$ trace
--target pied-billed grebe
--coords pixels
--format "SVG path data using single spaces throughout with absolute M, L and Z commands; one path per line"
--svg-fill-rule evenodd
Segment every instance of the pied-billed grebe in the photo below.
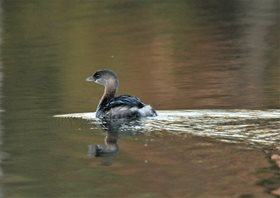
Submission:
M 127 95 L 115 96 L 119 83 L 117 76 L 112 70 L 98 70 L 95 74 L 91 76 L 86 79 L 88 81 L 93 81 L 98 84 L 103 85 L 105 89 L 104 93 L 98 105 L 96 113 L 96 118 L 133 118 L 148 117 L 152 117 L 157 115 L 156 111 L 149 105 L 145 105 L 141 100 L 136 97 Z

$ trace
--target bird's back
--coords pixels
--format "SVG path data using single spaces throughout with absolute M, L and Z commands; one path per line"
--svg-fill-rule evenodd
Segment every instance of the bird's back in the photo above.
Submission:
M 144 116 L 146 117 L 151 116 L 155 116 L 156 114 L 155 110 L 152 109 L 149 105 L 145 105 L 139 98 L 133 96 L 127 95 L 121 95 L 123 96 L 118 96 L 111 99 L 106 102 L 107 103 L 99 107 L 98 108 L 97 113 L 97 117 L 101 118 L 103 117 L 118 118 L 122 117 L 123 119 L 124 117 L 135 118 Z

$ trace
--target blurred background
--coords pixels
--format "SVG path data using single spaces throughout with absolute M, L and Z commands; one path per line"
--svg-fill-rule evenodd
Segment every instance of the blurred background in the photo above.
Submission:
M 31 93 L 40 97 L 40 101 L 49 99 L 54 95 L 59 95 L 50 106 L 61 112 L 93 111 L 102 92 L 102 88 L 84 82 L 85 77 L 93 73 L 100 68 L 111 68 L 119 74 L 121 84 L 119 93 L 128 93 L 137 95 L 147 102 L 152 104 L 158 109 L 229 108 L 252 108 L 256 109 L 279 108 L 280 83 L 279 50 L 279 2 L 271 0 L 267 1 L 234 1 L 228 2 L 216 0 L 212 1 L 138 1 L 61 1 L 63 0 L 45 2 L 28 0 L 29 1 L 2 1 L 2 49 L 1 57 L 5 79 L 3 94 L 9 98 L 5 104 L 11 106 L 16 107 L 20 100 L 25 102 L 23 97 Z M 25 106 L 36 105 L 31 99 Z
M 221 157 L 215 155 L 209 158 L 216 160 L 206 162 L 216 167 L 218 178 L 225 177 L 227 190 L 222 191 L 224 183 L 220 183 L 214 175 L 208 175 L 208 168 L 193 173 L 198 164 L 186 168 L 185 164 L 197 157 L 197 163 L 208 144 L 216 148 L 211 151 L 224 150 L 223 157 L 236 152 L 236 159 L 246 159 L 255 164 L 249 166 L 254 169 L 271 166 L 260 150 L 247 151 L 247 148 L 214 143 L 210 140 L 191 138 L 184 140 L 196 148 L 192 157 L 186 158 L 175 155 L 173 161 L 164 160 L 175 153 L 190 149 L 179 137 L 162 137 L 149 152 L 153 156 L 162 156 L 153 158 L 155 171 L 148 178 L 152 179 L 164 172 L 160 180 L 151 182 L 150 189 L 147 185 L 150 180 L 143 178 L 133 186 L 128 185 L 139 178 L 147 171 L 142 165 L 146 159 L 138 148 L 157 136 L 150 139 L 145 136 L 138 139 L 127 137 L 122 140 L 124 152 L 120 155 L 118 163 L 112 165 L 118 170 L 107 170 L 96 162 L 89 161 L 86 155 L 86 145 L 92 142 L 102 142 L 105 134 L 100 130 L 91 130 L 91 126 L 86 121 L 58 121 L 51 117 L 56 114 L 94 111 L 103 92 L 103 88 L 97 85 L 85 82 L 85 78 L 94 73 L 97 69 L 106 68 L 114 70 L 120 78 L 119 94 L 129 94 L 138 96 L 145 102 L 160 110 L 189 109 L 279 109 L 280 103 L 280 0 L 235 0 L 231 1 L 215 0 L 208 1 L 198 0 L 177 0 L 169 1 L 147 0 L 136 1 L 130 0 L 99 1 L 91 0 L 51 0 L 47 1 L 31 0 L 1 0 L 0 5 L 0 92 L 1 125 L 0 140 L 1 145 L 0 164 L 0 176 L 5 176 L 0 189 L 0 196 L 11 197 L 84 197 L 117 195 L 125 197 L 183 197 L 188 194 L 192 197 L 206 197 L 204 193 L 207 189 L 209 197 L 243 196 L 252 197 L 264 197 L 270 195 L 255 185 L 258 178 L 267 178 L 262 176 L 252 176 L 252 172 L 245 172 L 248 162 L 240 163 L 240 169 L 222 172 L 221 167 L 232 168 L 226 164 L 215 164 Z M 228 176 L 233 173 L 238 175 L 239 171 L 250 177 L 245 184 Z M 163 181 L 171 181 L 174 177 L 182 179 L 172 184 Z M 134 152 L 139 152 L 140 159 L 135 159 Z M 157 170 L 158 164 L 165 164 L 162 169 Z M 160 145 L 165 145 L 168 149 L 163 151 Z M 115 186 L 114 182 L 120 183 L 123 187 Z M 176 145 L 185 145 L 178 150 Z M 199 181 L 207 182 L 203 186 Z M 218 183 L 213 184 L 214 177 Z M 195 180 L 184 180 L 191 177 Z M 127 184 L 131 189 L 124 188 Z M 178 186 L 172 190 L 173 185 Z

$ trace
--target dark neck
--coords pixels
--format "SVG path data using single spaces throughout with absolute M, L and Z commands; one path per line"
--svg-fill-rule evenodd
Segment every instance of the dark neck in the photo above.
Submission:
M 118 84 L 117 80 L 111 80 L 106 83 L 104 93 L 99 103 L 97 110 L 98 110 L 108 103 L 109 100 L 115 97 L 116 92 L 117 90 Z

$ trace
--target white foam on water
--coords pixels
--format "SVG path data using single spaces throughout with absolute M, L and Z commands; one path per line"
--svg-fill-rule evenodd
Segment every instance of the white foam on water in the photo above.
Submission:
M 278 149 L 280 145 L 280 110 L 276 109 L 271 109 L 269 110 L 161 110 L 157 111 L 158 116 L 152 118 L 144 119 L 141 128 L 145 131 L 151 132 L 154 131 L 164 131 L 176 134 L 189 134 L 206 137 L 210 137 L 228 142 L 245 142 L 249 144 L 273 145 Z M 89 112 L 91 113 L 74 113 L 54 116 L 54 117 L 71 118 L 79 118 L 93 121 L 97 121 L 95 117 L 95 113 Z

